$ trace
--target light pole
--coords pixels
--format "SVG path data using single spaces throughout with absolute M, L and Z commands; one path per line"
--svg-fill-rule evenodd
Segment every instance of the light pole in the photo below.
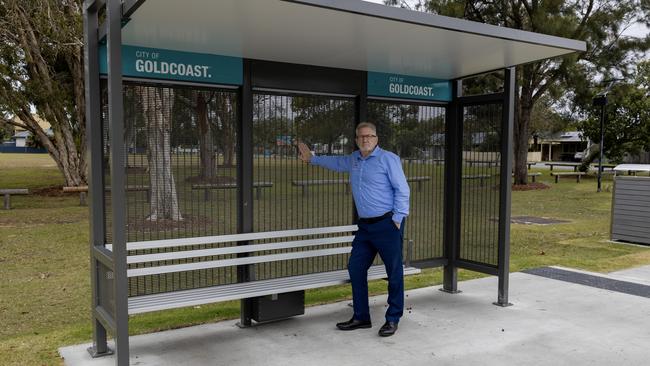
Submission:
M 597 192 L 602 192 L 602 173 L 603 169 L 602 167 L 604 155 L 604 132 L 605 116 L 605 112 L 607 101 L 607 92 L 606 92 L 593 98 L 593 106 L 601 106 L 600 123 L 600 130 L 599 159 L 597 181 L 598 179 L 597 188 Z

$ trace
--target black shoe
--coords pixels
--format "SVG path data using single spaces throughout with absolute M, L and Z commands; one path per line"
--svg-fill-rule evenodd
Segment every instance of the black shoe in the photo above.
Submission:
M 398 327 L 398 323 L 396 322 L 386 321 L 386 323 L 380 328 L 379 333 L 378 331 L 379 336 L 385 337 L 392 336 L 396 332 Z
M 349 321 L 337 323 L 336 325 L 338 329 L 346 331 L 348 330 L 352 330 L 366 328 L 371 328 L 372 326 L 371 321 L 363 321 L 352 318 Z

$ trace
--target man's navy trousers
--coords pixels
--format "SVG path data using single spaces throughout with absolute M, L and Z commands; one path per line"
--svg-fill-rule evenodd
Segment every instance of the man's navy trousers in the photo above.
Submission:
M 385 316 L 387 321 L 398 322 L 403 313 L 404 301 L 404 291 L 402 257 L 402 242 L 404 226 L 404 221 L 398 229 L 389 215 L 383 219 L 374 223 L 358 223 L 358 230 L 352 243 L 352 250 L 348 265 L 348 269 L 351 281 L 353 296 L 354 319 L 365 321 L 370 320 L 369 307 L 367 273 L 375 258 L 378 253 L 384 263 L 388 277 L 388 308 Z

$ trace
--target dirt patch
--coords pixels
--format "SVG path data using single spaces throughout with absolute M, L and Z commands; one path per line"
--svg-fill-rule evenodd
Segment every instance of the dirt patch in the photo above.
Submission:
M 61 186 L 50 186 L 46 187 L 30 190 L 30 194 L 38 196 L 51 197 L 60 197 L 66 195 L 68 195 L 68 193 L 64 193 Z M 75 193 L 73 194 L 77 194 L 79 193 Z
M 530 183 L 523 185 L 512 185 L 512 191 L 522 191 L 539 190 L 548 189 L 551 187 L 543 183 L 536 182 L 534 183 Z

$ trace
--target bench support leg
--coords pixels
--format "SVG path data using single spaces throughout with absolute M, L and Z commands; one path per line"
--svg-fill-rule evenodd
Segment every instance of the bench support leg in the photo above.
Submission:
M 581 181 L 581 175 L 577 175 L 577 180 L 576 178 L 577 183 L 580 183 Z
M 80 206 L 85 206 L 87 205 L 86 200 L 86 192 L 80 192 Z
M 4 209 L 6 210 L 10 210 L 10 195 L 8 194 L 4 194 Z
M 555 178 L 555 183 L 557 184 L 559 181 L 559 176 L 556 175 Z
M 97 358 L 106 356 L 114 354 L 113 350 L 108 347 L 107 344 L 106 330 L 100 322 L 96 318 L 94 321 L 93 333 L 94 333 L 93 341 L 94 339 L 93 345 L 86 350 L 90 353 L 92 358 Z

